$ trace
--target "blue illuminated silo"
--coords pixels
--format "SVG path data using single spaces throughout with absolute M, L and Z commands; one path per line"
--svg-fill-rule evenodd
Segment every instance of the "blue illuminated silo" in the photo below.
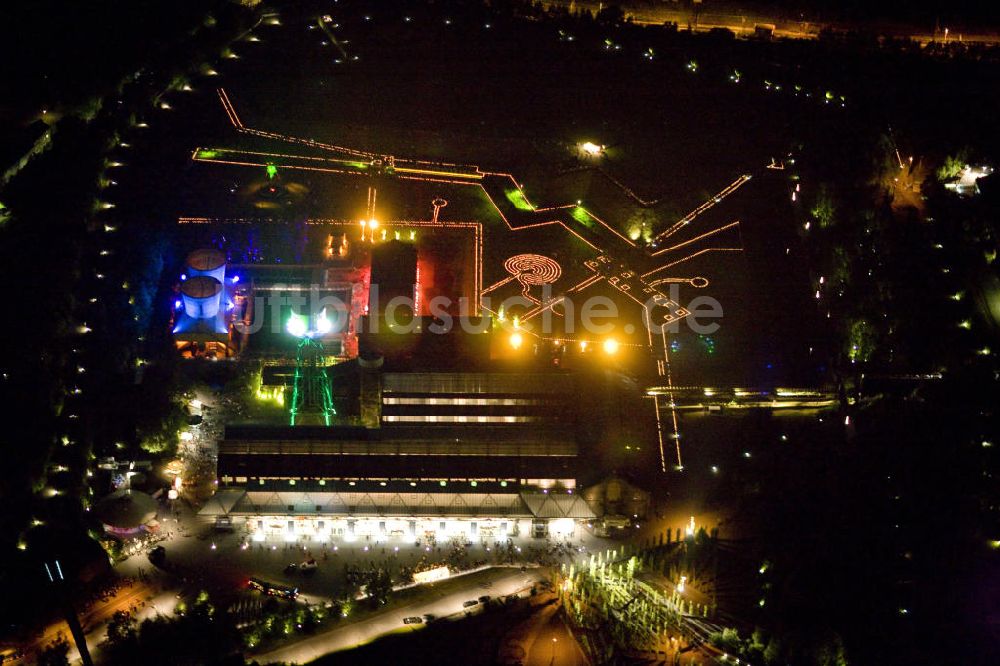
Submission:
M 209 276 L 221 283 L 225 283 L 226 258 L 224 253 L 215 249 L 206 248 L 193 251 L 188 255 L 186 263 L 186 273 L 188 277 L 199 276 Z
M 218 314 L 223 290 L 222 283 L 215 278 L 207 275 L 197 275 L 188 279 L 182 283 L 180 290 L 185 314 L 192 319 L 205 319 L 214 318 Z

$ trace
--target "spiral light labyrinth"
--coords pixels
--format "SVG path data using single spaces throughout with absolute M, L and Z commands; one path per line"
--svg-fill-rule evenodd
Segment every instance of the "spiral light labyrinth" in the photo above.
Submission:
M 537 299 L 533 298 L 529 293 L 532 286 L 552 284 L 563 274 L 560 264 L 548 257 L 536 254 L 520 254 L 511 257 L 506 260 L 504 265 L 506 270 L 522 284 L 522 294 L 531 301 L 538 303 Z

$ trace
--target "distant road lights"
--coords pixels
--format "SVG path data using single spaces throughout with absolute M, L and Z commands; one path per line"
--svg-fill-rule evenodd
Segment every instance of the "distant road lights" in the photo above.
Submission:
M 582 340 L 581 342 L 580 340 L 579 347 L 581 352 L 586 352 L 588 347 L 588 343 L 586 340 Z
M 684 594 L 686 588 L 686 584 L 687 576 L 681 576 L 679 581 L 676 587 L 678 594 Z
M 617 353 L 619 349 L 620 345 L 618 341 L 613 338 L 609 338 L 603 342 L 603 349 L 605 353 L 609 355 L 613 355 Z
M 523 342 L 523 338 L 520 333 L 514 332 L 509 338 L 509 343 L 512 348 L 516 350 L 520 348 Z

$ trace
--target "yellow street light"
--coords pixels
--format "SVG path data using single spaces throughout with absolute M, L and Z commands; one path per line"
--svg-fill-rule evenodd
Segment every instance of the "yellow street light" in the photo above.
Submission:
M 522 344 L 523 339 L 520 333 L 514 332 L 509 338 L 509 343 L 513 349 L 519 349 Z
M 603 344 L 603 349 L 606 354 L 612 355 L 616 353 L 619 349 L 619 345 L 618 341 L 612 338 L 606 339 Z

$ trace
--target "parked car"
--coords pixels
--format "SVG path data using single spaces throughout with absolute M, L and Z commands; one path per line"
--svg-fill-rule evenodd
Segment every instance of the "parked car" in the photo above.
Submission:
M 299 566 L 300 571 L 314 570 L 318 568 L 318 562 L 313 558 L 303 561 Z
M 293 574 L 297 572 L 299 568 L 296 563 L 290 563 L 284 568 L 284 572 L 287 576 Z
M 231 517 L 227 516 L 217 516 L 214 525 L 214 530 L 221 532 L 234 532 L 235 527 Z
M 480 603 L 486 604 L 490 601 L 491 597 L 488 595 L 484 595 L 477 598 Z
M 403 623 L 407 625 L 414 624 L 422 624 L 424 620 L 420 617 L 416 616 L 412 616 L 403 618 Z
M 464 602 L 462 607 L 467 608 L 475 606 L 479 604 L 479 600 L 469 600 L 465 602 Z

